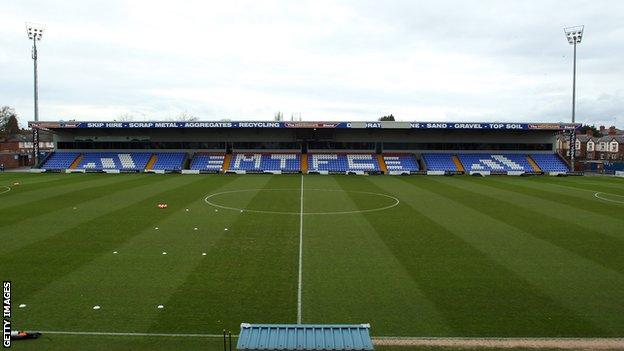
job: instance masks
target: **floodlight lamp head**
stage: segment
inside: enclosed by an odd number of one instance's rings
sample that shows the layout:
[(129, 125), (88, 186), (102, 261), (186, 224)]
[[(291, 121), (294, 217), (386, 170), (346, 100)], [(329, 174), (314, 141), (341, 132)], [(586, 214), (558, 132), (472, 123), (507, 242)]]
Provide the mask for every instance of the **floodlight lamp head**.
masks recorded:
[(581, 26), (568, 27), (564, 28), (564, 32), (568, 41), (570, 45), (580, 44), (582, 39), (584, 29), (584, 25), (579, 25)]
[(36, 40), (38, 41), (42, 39), (42, 36), (45, 28), (42, 24), (28, 23), (27, 21), (26, 25), (26, 29), (28, 37), (31, 40)]

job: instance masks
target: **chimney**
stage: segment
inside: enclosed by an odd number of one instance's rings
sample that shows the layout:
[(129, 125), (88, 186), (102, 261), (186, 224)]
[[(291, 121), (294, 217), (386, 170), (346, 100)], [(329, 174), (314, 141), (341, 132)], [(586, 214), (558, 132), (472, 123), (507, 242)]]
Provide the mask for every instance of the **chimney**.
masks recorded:
[(615, 126), (611, 126), (609, 129), (608, 134), (610, 136), (614, 136), (616, 135), (616, 131)]
[(587, 129), (586, 134), (588, 137), (593, 137), (593, 130), (591, 129)]
[(600, 126), (599, 129), (600, 133), (604, 135), (605, 133), (605, 126)]

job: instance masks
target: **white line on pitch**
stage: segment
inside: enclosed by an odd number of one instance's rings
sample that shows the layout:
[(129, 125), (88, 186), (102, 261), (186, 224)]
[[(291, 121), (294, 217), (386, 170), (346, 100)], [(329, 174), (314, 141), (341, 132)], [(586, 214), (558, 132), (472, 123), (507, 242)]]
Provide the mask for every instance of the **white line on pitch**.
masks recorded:
[(3, 188), (7, 189), (2, 192), (0, 192), (0, 194), (9, 193), (7, 192), (11, 191), (11, 187), (7, 186), (0, 186), (2, 188)]
[(304, 208), (303, 210), (304, 202), (304, 177), (305, 176), (301, 175), (300, 203), (300, 217), (299, 240), (299, 260), (298, 277), (297, 316), (297, 323), (300, 324), (302, 323), (302, 267), (303, 245), (303, 226)]
[[(220, 338), (224, 336), (220, 334), (181, 334), (159, 333), (138, 333), (128, 332), (124, 333), (120, 332), (96, 332), (64, 331), (37, 331), (43, 334), (50, 334), (73, 335), (81, 335), (104, 336), (147, 336), (170, 337), (197, 337), (216, 338)], [(233, 337), (237, 337), (237, 335), (232, 335)]]

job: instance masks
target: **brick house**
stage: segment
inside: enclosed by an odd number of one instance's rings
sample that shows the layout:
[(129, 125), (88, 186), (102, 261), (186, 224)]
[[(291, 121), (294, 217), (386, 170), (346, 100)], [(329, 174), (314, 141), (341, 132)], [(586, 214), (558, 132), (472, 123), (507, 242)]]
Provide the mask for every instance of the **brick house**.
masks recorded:
[[(594, 137), (591, 130), (588, 130), (586, 134), (576, 134), (575, 157), (580, 160), (624, 161), (624, 130), (619, 130), (613, 126), (608, 129), (600, 125), (600, 132), (604, 135), (601, 137)], [(562, 156), (567, 157), (569, 149), (569, 135), (565, 134), (560, 134), (557, 138), (557, 150)]]
[[(32, 137), (31, 131), (26, 130), (2, 139), (0, 139), (0, 165), (4, 165), (6, 169), (32, 166), (34, 162)], [(40, 137), (40, 151), (44, 153), (52, 151), (54, 147), (54, 144), (50, 135), (41, 132)]]

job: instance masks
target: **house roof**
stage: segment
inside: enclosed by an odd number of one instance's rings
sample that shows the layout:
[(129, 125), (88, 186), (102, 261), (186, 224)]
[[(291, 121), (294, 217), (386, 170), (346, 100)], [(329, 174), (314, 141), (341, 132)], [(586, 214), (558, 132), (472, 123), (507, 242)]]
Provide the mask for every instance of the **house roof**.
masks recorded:
[(612, 142), (610, 141), (615, 140), (619, 143), (624, 143), (624, 135), (618, 135), (612, 136), (606, 135), (608, 136), (604, 136), (598, 139), (599, 142)]
[(374, 350), (370, 336), (370, 324), (345, 325), (279, 324), (252, 324), (242, 323), (237, 345), (237, 350)]

